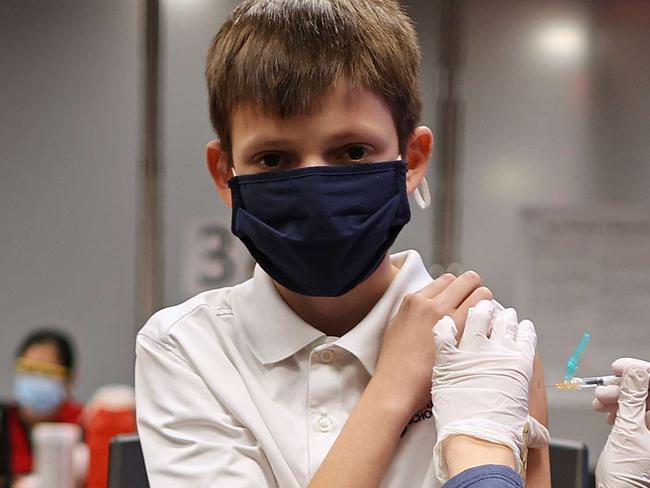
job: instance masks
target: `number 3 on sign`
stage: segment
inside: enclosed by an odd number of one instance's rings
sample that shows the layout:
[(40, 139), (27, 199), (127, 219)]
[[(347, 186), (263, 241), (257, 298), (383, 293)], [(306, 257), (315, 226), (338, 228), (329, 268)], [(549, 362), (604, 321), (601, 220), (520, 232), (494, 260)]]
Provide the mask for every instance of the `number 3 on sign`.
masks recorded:
[(188, 233), (189, 241), (187, 246), (186, 261), (184, 271), (187, 293), (192, 295), (206, 290), (236, 284), (250, 277), (252, 269), (252, 261), (245, 248), (231, 233), (229, 229), (229, 223), (212, 220), (196, 220), (188, 226)]
[[(228, 230), (221, 225), (217, 224), (208, 224), (199, 228), (199, 239), (211, 243), (209, 247), (202, 251), (204, 262), (213, 266), (206, 266), (205, 271), (198, 276), (201, 285), (207, 287), (212, 288), (222, 286), (229, 281), (233, 274), (235, 265), (232, 258), (228, 253), (232, 246), (232, 237)], [(211, 268), (213, 274), (209, 273)]]

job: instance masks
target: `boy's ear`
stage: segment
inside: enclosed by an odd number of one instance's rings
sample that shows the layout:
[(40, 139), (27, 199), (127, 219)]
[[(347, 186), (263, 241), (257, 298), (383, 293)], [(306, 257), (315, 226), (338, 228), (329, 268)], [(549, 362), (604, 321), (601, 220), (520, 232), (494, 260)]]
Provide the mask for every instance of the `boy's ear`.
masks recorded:
[(418, 186), (427, 172), (428, 162), (431, 156), (433, 149), (433, 133), (427, 126), (420, 126), (415, 129), (408, 140), (405, 158), (408, 166), (407, 179), (407, 192), (411, 194)]
[(232, 207), (232, 203), (231, 192), (227, 182), (233, 175), (232, 171), (230, 167), (227, 154), (222, 150), (219, 141), (213, 140), (206, 145), (205, 153), (207, 166), (220, 196), (229, 207)]

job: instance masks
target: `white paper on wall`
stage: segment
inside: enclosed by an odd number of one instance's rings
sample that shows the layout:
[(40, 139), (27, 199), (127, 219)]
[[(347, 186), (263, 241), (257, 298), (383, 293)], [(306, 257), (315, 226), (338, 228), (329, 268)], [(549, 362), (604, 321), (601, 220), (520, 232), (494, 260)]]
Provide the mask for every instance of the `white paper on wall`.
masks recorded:
[[(650, 209), (612, 208), (583, 209), (561, 208), (528, 208), (522, 212), (524, 239), (524, 262), (519, 280), (517, 304), (535, 324), (540, 338), (538, 350), (542, 356), (547, 384), (562, 380), (566, 361), (585, 330), (593, 335), (577, 372), (578, 376), (609, 374), (611, 361), (622, 356), (642, 357), (650, 361)], [(556, 404), (575, 403), (577, 393), (549, 391), (549, 401)]]

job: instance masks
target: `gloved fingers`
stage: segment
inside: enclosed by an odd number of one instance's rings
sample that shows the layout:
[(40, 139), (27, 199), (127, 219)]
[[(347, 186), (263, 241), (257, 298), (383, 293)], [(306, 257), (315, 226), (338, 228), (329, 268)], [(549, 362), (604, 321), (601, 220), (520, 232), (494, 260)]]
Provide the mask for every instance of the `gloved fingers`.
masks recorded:
[(599, 386), (596, 388), (594, 393), (595, 397), (602, 405), (609, 406), (615, 405), (617, 407), (618, 403), (618, 399), (620, 395), (620, 387), (617, 385), (608, 385), (604, 386)]
[[(618, 401), (620, 394), (620, 389), (619, 385), (606, 385), (604, 386), (598, 386), (595, 390), (595, 398), (592, 404), (593, 408), (597, 411), (610, 411), (618, 409)], [(650, 410), (650, 395), (646, 402), (646, 410)]]
[[(450, 315), (456, 323), (458, 328), (457, 339), (459, 343), (463, 334), (469, 310), (481, 301), (484, 300), (491, 300), (492, 292), (486, 287), (480, 286), (482, 287), (477, 288), (459, 305), (455, 309)], [(442, 308), (444, 301), (436, 300), (436, 304)]]
[(548, 446), (550, 441), (550, 435), (548, 429), (536, 419), (532, 416), (528, 416), (529, 433), (528, 446), (532, 448), (543, 448)]
[(617, 410), (615, 411), (611, 411), (607, 413), (607, 422), (610, 426), (614, 425), (617, 415)]
[[(617, 414), (617, 410), (612, 411), (608, 412), (607, 417), (607, 423), (610, 425), (614, 425), (616, 418)], [(646, 411), (645, 417), (645, 421), (646, 429), (647, 427), (650, 431), (650, 411)]]
[(612, 370), (615, 375), (621, 376), (624, 371), (634, 366), (640, 367), (650, 371), (650, 362), (644, 361), (639, 359), (633, 358), (623, 357), (618, 359), (612, 363)]
[(477, 305), (469, 309), (467, 318), (462, 336), (460, 340), (460, 344), (459, 349), (466, 350), (472, 347), (477, 343), (477, 339), (481, 337), (485, 338), (488, 336), (490, 323), (492, 319), (494, 306), (491, 300), (481, 300)]
[(634, 366), (624, 371), (620, 387), (619, 407), (616, 422), (628, 422), (640, 423), (645, 421), (646, 403), (648, 396), (648, 388), (650, 381), (650, 375), (646, 369), (638, 366)]
[(615, 412), (618, 408), (618, 402), (617, 402), (613, 404), (605, 404), (596, 398), (592, 401), (592, 408), (597, 412)]
[(433, 331), (436, 353), (438, 358), (443, 349), (457, 346), (456, 333), (457, 335), (457, 327), (454, 320), (450, 316), (446, 315), (435, 324), (432, 330)]
[[(614, 425), (616, 419), (617, 413), (616, 411), (612, 412), (609, 412), (607, 416), (607, 423), (610, 425)], [(645, 418), (645, 425), (648, 430), (650, 430), (650, 411), (646, 411)]]
[(535, 355), (535, 351), (537, 342), (537, 337), (535, 328), (533, 324), (530, 320), (524, 320), (518, 325), (517, 331), (516, 342), (528, 357), (532, 359)]
[(491, 333), (489, 338), (496, 339), (500, 339), (506, 337), (514, 341), (517, 333), (518, 320), (516, 311), (512, 308), (509, 308), (497, 313)]
[(494, 312), (497, 313), (504, 311), (506, 308), (499, 302), (496, 299), (492, 299), (492, 301), (494, 308)]

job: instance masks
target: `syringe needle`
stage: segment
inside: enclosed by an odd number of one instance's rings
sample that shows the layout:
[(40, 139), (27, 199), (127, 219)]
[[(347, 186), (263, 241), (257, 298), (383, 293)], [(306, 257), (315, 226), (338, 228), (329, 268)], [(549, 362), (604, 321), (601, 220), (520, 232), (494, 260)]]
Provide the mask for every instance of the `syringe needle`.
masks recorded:
[(594, 388), (603, 385), (615, 385), (620, 384), (620, 377), (612, 375), (607, 375), (603, 376), (587, 377), (582, 378), (578, 377), (574, 377), (563, 382), (545, 386), (545, 388), (553, 388), (563, 390), (580, 390), (586, 388)]

